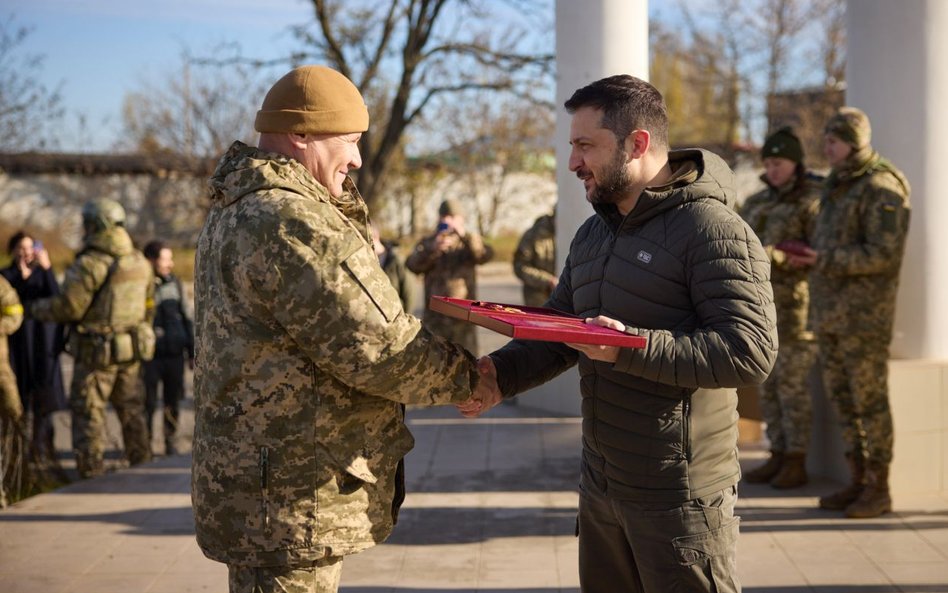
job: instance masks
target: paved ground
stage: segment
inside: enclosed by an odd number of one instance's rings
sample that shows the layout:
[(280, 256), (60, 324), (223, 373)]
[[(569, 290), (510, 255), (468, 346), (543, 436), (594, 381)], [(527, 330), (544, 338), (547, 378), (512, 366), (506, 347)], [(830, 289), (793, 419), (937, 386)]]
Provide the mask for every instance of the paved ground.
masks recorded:
[[(410, 410), (409, 423), (418, 443), (408, 458), (409, 495), (395, 533), (386, 544), (347, 559), (342, 578), (343, 593), (542, 593), (579, 592), (574, 529), (581, 424), (575, 417), (554, 417), (520, 406), (504, 405), (477, 421), (464, 420), (448, 409)], [(0, 593), (153, 593), (226, 592), (226, 568), (204, 558), (194, 541), (189, 495), (189, 457), (187, 453), (67, 486), (0, 511)], [(753, 593), (925, 593), (948, 592), (948, 498), (935, 496), (896, 500), (896, 512), (881, 519), (856, 521), (815, 509), (816, 496), (836, 486), (819, 481), (803, 489), (780, 494), (766, 486), (742, 486), (739, 511), (743, 519), (738, 562), (744, 590)], [(507, 276), (484, 277), (482, 298), (512, 300), (516, 288)], [(753, 466), (765, 455), (759, 444), (741, 450), (742, 463)], [(181, 447), (188, 451), (190, 408), (186, 406)], [(484, 334), (483, 349), (492, 348), (495, 337)], [(66, 430), (59, 431), (67, 459)], [(114, 423), (110, 431), (117, 443), (119, 432)]]

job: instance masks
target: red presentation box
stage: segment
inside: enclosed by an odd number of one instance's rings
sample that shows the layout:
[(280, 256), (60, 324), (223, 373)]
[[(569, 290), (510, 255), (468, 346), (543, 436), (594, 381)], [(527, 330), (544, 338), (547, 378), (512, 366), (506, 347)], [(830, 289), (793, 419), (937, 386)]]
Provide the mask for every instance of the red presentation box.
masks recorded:
[(791, 239), (789, 240), (785, 240), (778, 243), (774, 246), (777, 249), (793, 255), (806, 256), (809, 246), (805, 241)]
[(428, 309), (456, 318), (474, 323), (515, 339), (534, 340), (615, 346), (631, 348), (644, 348), (648, 342), (646, 338), (591, 324), (586, 324), (583, 318), (549, 308), (524, 306), (437, 296), (431, 296)]

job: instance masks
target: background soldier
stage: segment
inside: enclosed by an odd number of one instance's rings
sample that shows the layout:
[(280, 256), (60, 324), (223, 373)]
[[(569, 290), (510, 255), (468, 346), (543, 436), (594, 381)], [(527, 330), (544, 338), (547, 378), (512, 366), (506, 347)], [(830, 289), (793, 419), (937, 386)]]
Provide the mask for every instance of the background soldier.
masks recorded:
[(852, 479), (847, 488), (820, 499), (820, 508), (845, 511), (848, 517), (875, 517), (892, 509), (887, 477), (892, 458), (893, 430), (888, 395), (888, 362), (899, 276), (909, 224), (909, 185), (902, 172), (872, 149), (870, 123), (866, 114), (856, 108), (843, 107), (826, 124), (823, 149), (832, 168), (812, 238), (812, 249), (806, 249), (804, 255), (789, 256), (793, 264), (811, 267), (811, 323), (819, 341), (824, 390), (837, 407)]
[(7, 506), (6, 486), (8, 468), (12, 468), (13, 460), (4, 458), (3, 452), (12, 451), (15, 447), (7, 447), (7, 443), (12, 439), (18, 438), (19, 424), (23, 415), (23, 408), (14, 374), (10, 366), (7, 340), (8, 336), (19, 328), (23, 319), (23, 309), (16, 292), (6, 279), (0, 276), (0, 509)]
[(414, 446), (401, 405), (466, 403), (475, 393), (485, 399), (473, 356), (424, 330), (416, 317), (406, 314), (373, 249), (366, 206), (347, 172), (362, 165), (357, 143), (368, 126), (369, 114), (358, 89), (342, 74), (322, 66), (302, 66), (283, 76), (267, 93), (254, 125), (261, 134), (258, 149), (236, 141), (222, 158), (210, 181), (211, 207), (199, 239), (196, 260), (195, 424), (192, 475), (192, 497), (198, 543), (206, 556), (229, 565), (230, 593), (284, 591), (325, 593), (337, 590), (343, 558), (384, 541), (392, 530), (404, 495), (403, 456)]
[(172, 272), (174, 268), (173, 252), (164, 242), (156, 240), (147, 244), (142, 252), (152, 265), (155, 277), (154, 318), (153, 322), (156, 338), (155, 355), (153, 359), (144, 363), (145, 409), (149, 440), (151, 444), (153, 415), (157, 407), (159, 383), (161, 385), (163, 409), (162, 424), (166, 456), (178, 454), (174, 438), (178, 427), (179, 405), (184, 395), (185, 359), (193, 370), (194, 352), (193, 324), (184, 302), (184, 291), (180, 281)]
[(757, 234), (771, 261), (771, 281), (777, 313), (779, 348), (775, 367), (760, 389), (761, 404), (772, 455), (765, 464), (744, 474), (745, 480), (752, 483), (769, 482), (774, 488), (793, 488), (807, 483), (806, 456), (810, 438), (812, 402), (807, 379), (817, 352), (813, 333), (807, 329), (809, 294), (806, 270), (789, 265), (786, 252), (779, 248), (784, 240), (808, 242), (818, 210), (823, 179), (806, 171), (803, 162), (803, 151), (800, 141), (790, 128), (782, 128), (767, 138), (761, 152), (765, 171), (761, 178), (768, 187), (746, 199), (739, 212)]
[(125, 227), (125, 211), (116, 201), (98, 198), (85, 204), (82, 213), (84, 247), (66, 272), (61, 294), (28, 303), (27, 316), (42, 320), (70, 324), (68, 351), (74, 356), (74, 369), (70, 392), (73, 440), (79, 474), (84, 478), (104, 473), (105, 429), (106, 404), (112, 403), (121, 424), (125, 454), (132, 466), (151, 459), (144, 416), (144, 399), (140, 385), (140, 363), (154, 355), (154, 335), (151, 325), (154, 285), (151, 267), (142, 254), (135, 249)]
[(528, 306), (542, 306), (549, 297), (556, 285), (558, 278), (555, 272), (555, 218), (553, 214), (540, 216), (522, 236), (514, 253), (513, 266), (515, 274), (523, 283), (523, 303)]
[(410, 313), (415, 309), (415, 292), (413, 284), (413, 279), (407, 269), (403, 258), (398, 254), (395, 243), (381, 239), (377, 227), (373, 223), (370, 227), (373, 240), (375, 253), (378, 257), (380, 265), (391, 283), (398, 293), (404, 311)]
[(476, 300), (476, 266), (488, 262), (493, 256), (493, 249), (484, 243), (480, 234), (465, 229), (465, 219), (459, 203), (450, 198), (443, 201), (439, 208), (439, 222), (434, 233), (418, 242), (406, 261), (407, 268), (414, 273), (424, 275), (424, 304), (423, 323), (432, 332), (462, 346), (470, 352), (477, 354), (476, 326), (463, 320), (452, 318), (433, 311), (426, 307), (432, 295)]

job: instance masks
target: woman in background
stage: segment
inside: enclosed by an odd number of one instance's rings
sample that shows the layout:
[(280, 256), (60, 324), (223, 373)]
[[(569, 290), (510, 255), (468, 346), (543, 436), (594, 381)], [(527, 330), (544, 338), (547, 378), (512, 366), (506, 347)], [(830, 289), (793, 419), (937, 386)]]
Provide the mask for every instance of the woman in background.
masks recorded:
[[(58, 324), (25, 319), (20, 328), (9, 337), (10, 362), (17, 379), (17, 384), (25, 412), (32, 414), (32, 432), (30, 447), (30, 460), (40, 466), (46, 466), (61, 480), (65, 475), (58, 463), (55, 453), (52, 413), (67, 408), (67, 403), (59, 361), (62, 339), (62, 329)], [(49, 255), (40, 242), (24, 231), (19, 231), (9, 240), (8, 251), (12, 258), (10, 266), (0, 271), (16, 291), (22, 303), (59, 294), (59, 286), (50, 265)]]

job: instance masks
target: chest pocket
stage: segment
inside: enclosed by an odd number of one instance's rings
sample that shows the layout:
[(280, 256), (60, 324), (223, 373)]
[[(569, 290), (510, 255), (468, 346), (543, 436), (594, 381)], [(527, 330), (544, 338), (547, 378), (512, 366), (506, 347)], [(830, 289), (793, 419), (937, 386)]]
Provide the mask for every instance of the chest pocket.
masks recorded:
[(352, 278), (362, 289), (372, 301), (386, 320), (392, 322), (402, 310), (401, 302), (397, 293), (387, 276), (380, 267), (377, 256), (369, 250), (368, 246), (362, 245), (345, 258), (342, 264)]

